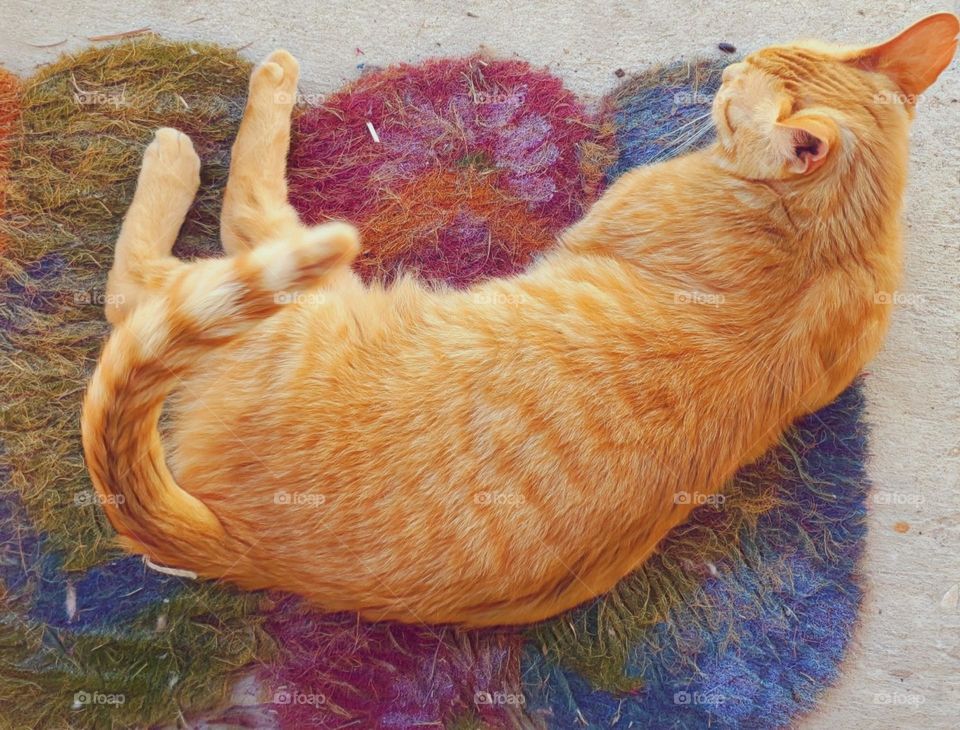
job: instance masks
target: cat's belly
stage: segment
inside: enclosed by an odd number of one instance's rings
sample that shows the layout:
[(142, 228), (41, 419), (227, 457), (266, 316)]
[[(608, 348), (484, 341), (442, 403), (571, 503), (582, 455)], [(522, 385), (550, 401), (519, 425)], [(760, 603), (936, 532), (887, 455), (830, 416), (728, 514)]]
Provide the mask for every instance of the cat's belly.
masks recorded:
[[(675, 465), (662, 462), (663, 444), (637, 442), (635, 429), (602, 425), (617, 409), (584, 414), (580, 403), (551, 412), (548, 398), (526, 388), (505, 394), (493, 387), (483, 392), (399, 387), (406, 379), (385, 378), (375, 387), (352, 387), (335, 362), (327, 374), (290, 360), (281, 369), (248, 354), (226, 351), (203, 363), (201, 372), (180, 387), (170, 440), (172, 469), (179, 484), (206, 504), (220, 519), (229, 534), (243, 535), (249, 574), (238, 579), (250, 587), (275, 587), (306, 594), (328, 609), (358, 610), (369, 617), (475, 623), (537, 620), (608, 590), (619, 578), (639, 564), (671, 527), (684, 519), (690, 506), (673, 498), (677, 489), (689, 489), (689, 454), (679, 454)], [(702, 484), (698, 491), (714, 490), (720, 484)]]

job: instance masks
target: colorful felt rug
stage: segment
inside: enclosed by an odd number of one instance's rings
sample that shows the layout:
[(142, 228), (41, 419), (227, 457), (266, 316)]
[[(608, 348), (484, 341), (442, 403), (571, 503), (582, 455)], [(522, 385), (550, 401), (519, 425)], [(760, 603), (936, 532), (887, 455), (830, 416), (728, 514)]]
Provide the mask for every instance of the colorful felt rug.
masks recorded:
[[(505, 727), (765, 728), (790, 725), (835, 678), (861, 603), (856, 569), (864, 539), (866, 442), (861, 389), (856, 384), (834, 404), (797, 425), (776, 449), (738, 476), (723, 496), (697, 509), (691, 522), (674, 531), (651, 560), (607, 596), (541, 625), (519, 630), (464, 632), (450, 628), (363, 624), (350, 615), (324, 615), (285, 595), (251, 594), (156, 573), (116, 551), (83, 467), (78, 432), (80, 398), (107, 329), (102, 319), (103, 287), (120, 221), (132, 194), (144, 146), (158, 126), (175, 126), (191, 136), (203, 161), (202, 192), (177, 245), (181, 256), (216, 255), (219, 202), (250, 67), (233, 52), (216, 46), (141, 39), (68, 57), (22, 81), (0, 74), (0, 377), (0, 715), (14, 727), (86, 728), (163, 725), (317, 728)], [(341, 91), (298, 110), (290, 159), (291, 199), (307, 221), (347, 217), (363, 231), (364, 251), (357, 268), (365, 278), (391, 278), (404, 269), (457, 287), (522, 270), (622, 172), (703, 145), (711, 134), (704, 121), (722, 64), (706, 62), (662, 67), (629, 79), (595, 106), (583, 104), (556, 77), (520, 61), (473, 57), (372, 70)]]

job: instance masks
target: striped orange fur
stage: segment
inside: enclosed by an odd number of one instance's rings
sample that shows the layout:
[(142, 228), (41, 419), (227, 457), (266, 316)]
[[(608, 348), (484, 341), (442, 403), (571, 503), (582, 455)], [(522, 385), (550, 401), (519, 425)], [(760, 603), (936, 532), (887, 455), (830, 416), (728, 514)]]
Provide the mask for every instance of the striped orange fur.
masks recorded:
[[(697, 502), (770, 447), (795, 419), (832, 401), (881, 346), (900, 272), (900, 213), (915, 100), (953, 58), (959, 26), (956, 16), (938, 13), (879, 46), (855, 49), (800, 43), (763, 49), (728, 68), (713, 107), (718, 141), (704, 151), (625, 174), (563, 238), (559, 247), (521, 275), (456, 292), (427, 289), (408, 277), (386, 287), (365, 287), (348, 268), (358, 249), (355, 230), (342, 223), (305, 228), (287, 203), (284, 168), (298, 67), (288, 53), (276, 51), (251, 77), (249, 102), (234, 148), (221, 228), (227, 258), (186, 264), (169, 253), (197, 187), (199, 163), (186, 136), (162, 129), (147, 151), (137, 190), (119, 238), (107, 316), (115, 326), (90, 385), (83, 411), (83, 445), (92, 479), (125, 546), (158, 562), (251, 589), (276, 588), (301, 594), (325, 609), (355, 611), (367, 618), (474, 626), (536, 622), (605, 591), (643, 560)], [(173, 424), (166, 455), (156, 425), (170, 391)]]

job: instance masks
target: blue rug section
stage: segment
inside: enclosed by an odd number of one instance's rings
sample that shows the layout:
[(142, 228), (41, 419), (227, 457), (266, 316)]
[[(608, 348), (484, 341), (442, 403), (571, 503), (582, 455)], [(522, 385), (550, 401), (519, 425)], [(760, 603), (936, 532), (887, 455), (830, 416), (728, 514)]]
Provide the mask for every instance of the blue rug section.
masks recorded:
[[(97, 632), (116, 632), (126, 627), (144, 610), (176, 595), (183, 585), (182, 580), (147, 569), (139, 557), (123, 557), (81, 572), (69, 572), (63, 570), (60, 556), (46, 548), (44, 537), (31, 529), (31, 521), (15, 492), (4, 490), (0, 492), (0, 583), (6, 590), (9, 603), (25, 609), (26, 616), (37, 622), (78, 633)], [(68, 608), (68, 590), (73, 597)]]
[[(52, 627), (66, 629), (76, 633), (117, 632), (125, 628), (144, 610), (174, 596), (183, 585), (182, 580), (147, 569), (139, 557), (122, 557), (84, 571), (64, 571), (62, 556), (52, 549), (44, 535), (33, 528), (33, 523), (16, 490), (9, 483), (9, 469), (0, 469), (0, 584), (6, 591), (4, 607), (16, 605), (22, 616)], [(0, 280), (0, 298), (16, 305), (0, 308), (0, 352), (16, 352), (4, 334), (30, 332), (38, 323), (24, 319), (27, 311), (40, 315), (54, 313), (60, 304), (51, 297), (64, 295), (52, 293), (49, 287), (71, 275), (69, 261), (60, 253), (51, 253), (25, 267), (22, 282), (10, 276)], [(68, 591), (73, 595), (68, 609)], [(0, 440), (0, 455), (5, 447)]]
[[(867, 445), (862, 384), (858, 381), (830, 406), (801, 420), (785, 438), (783, 444), (739, 476), (756, 482), (775, 474), (779, 504), (761, 515), (750, 534), (741, 533), (740, 552), (716, 564), (716, 573), (703, 579), (702, 591), (675, 607), (668, 621), (653, 627), (632, 652), (623, 677), (641, 677), (642, 688), (632, 693), (617, 694), (593, 689), (576, 671), (554, 664), (529, 643), (521, 667), (528, 713), (542, 716), (550, 728), (773, 728), (789, 726), (800, 714), (813, 708), (820, 693), (835, 680), (856, 622), (862, 596), (857, 570), (866, 534), (866, 503), (869, 487), (865, 471)], [(631, 81), (614, 100), (620, 159), (608, 173), (611, 179), (635, 166), (671, 156), (677, 133), (696, 136), (700, 117), (709, 110), (709, 98), (719, 85), (719, 63), (698, 74), (697, 84), (652, 88)], [(704, 594), (717, 620), (704, 626)], [(693, 139), (693, 148), (708, 143), (713, 135), (710, 130)], [(694, 521), (709, 522), (709, 507), (694, 512)]]
[(615, 96), (616, 107), (614, 111), (619, 159), (607, 172), (608, 183), (636, 166), (646, 165), (669, 158), (711, 142), (714, 138), (712, 127), (708, 123), (713, 97), (720, 84), (720, 73), (724, 64), (701, 64), (688, 67), (684, 65), (676, 67), (677, 84), (666, 86), (647, 86), (642, 83), (643, 75), (633, 82), (627, 82)]

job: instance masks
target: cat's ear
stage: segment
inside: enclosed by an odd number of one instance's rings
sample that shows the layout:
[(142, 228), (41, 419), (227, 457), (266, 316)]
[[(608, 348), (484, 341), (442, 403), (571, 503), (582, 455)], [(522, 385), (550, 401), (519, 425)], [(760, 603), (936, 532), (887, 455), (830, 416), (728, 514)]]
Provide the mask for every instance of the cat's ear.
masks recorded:
[(913, 100), (930, 86), (950, 63), (957, 48), (957, 37), (960, 32), (960, 21), (955, 14), (945, 12), (931, 15), (919, 21), (885, 43), (859, 51), (851, 60), (864, 69), (883, 73), (892, 79), (906, 96)]
[(837, 126), (830, 118), (821, 115), (797, 114), (775, 124), (774, 137), (776, 145), (791, 172), (800, 175), (808, 174), (815, 171), (825, 163), (837, 142)]

